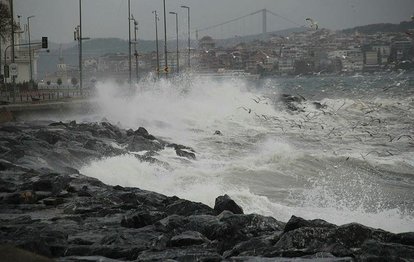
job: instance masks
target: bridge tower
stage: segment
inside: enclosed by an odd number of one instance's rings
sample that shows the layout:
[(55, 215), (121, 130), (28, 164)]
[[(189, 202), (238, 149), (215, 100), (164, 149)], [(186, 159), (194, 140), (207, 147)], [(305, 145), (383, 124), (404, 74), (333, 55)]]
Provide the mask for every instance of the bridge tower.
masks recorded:
[(262, 35), (263, 39), (265, 39), (267, 35), (267, 11), (268, 13), (267, 9), (262, 9)]

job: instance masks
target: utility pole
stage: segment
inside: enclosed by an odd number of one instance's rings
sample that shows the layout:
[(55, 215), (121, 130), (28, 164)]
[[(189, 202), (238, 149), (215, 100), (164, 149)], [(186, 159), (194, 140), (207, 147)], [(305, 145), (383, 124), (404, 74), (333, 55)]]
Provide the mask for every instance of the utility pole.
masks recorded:
[(191, 53), (191, 48), (190, 27), (190, 7), (186, 6), (181, 6), (181, 8), (183, 8), (187, 9), (188, 13), (188, 43), (188, 70), (190, 70), (191, 64), (190, 60), (191, 58), (190, 59)]
[(166, 18), (166, 0), (163, 0), (164, 22), (164, 44), (165, 66), (164, 70), (167, 78), (168, 78), (168, 62), (167, 53), (168, 55), (167, 46), (167, 30), (166, 25), (167, 27)]
[(129, 49), (128, 57), (129, 65), (129, 84), (131, 88), (132, 82), (132, 66), (131, 49), (131, 21), (130, 4), (130, 0), (128, 0), (128, 31), (129, 39), (128, 43)]
[(156, 47), (157, 63), (157, 68), (156, 68), (158, 79), (160, 75), (160, 68), (159, 53), (158, 36), (158, 22), (159, 18), (158, 17), (156, 9), (155, 11), (151, 12), (155, 14), (155, 25), (156, 41)]
[(79, 81), (80, 93), (82, 97), (83, 87), (83, 80), (82, 69), (83, 71), (82, 64), (82, 5), (81, 0), (79, 0)]
[[(12, 63), (16, 62), (15, 61), (15, 35), (14, 17), (13, 0), (10, 0), (10, 5), (11, 21), (10, 19), (11, 27), (12, 32), (11, 30), (12, 49)], [(14, 78), (13, 76), (13, 80), (14, 82)]]
[[(12, 49), (12, 63), (15, 63), (15, 39), (14, 17), (13, 0), (10, 0), (10, 5), (11, 21), (10, 19), (11, 27), (11, 31)], [(16, 91), (15, 80), (15, 76), (12, 76), (13, 94), (13, 102), (15, 102), (16, 98)]]
[(29, 54), (30, 71), (30, 81), (31, 85), (33, 81), (33, 77), (32, 60), (31, 47), (31, 43), (30, 26), (30, 19), (36, 16), (30, 16), (28, 17), (27, 18), (28, 32)]
[(175, 12), (168, 12), (171, 14), (175, 15), (176, 19), (176, 72), (178, 75), (179, 71), (179, 47), (178, 30), (178, 14)]

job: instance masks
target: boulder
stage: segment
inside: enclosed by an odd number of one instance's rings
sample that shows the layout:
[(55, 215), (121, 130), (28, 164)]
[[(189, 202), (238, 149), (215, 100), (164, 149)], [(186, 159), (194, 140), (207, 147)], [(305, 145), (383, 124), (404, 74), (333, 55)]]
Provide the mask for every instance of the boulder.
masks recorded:
[(209, 242), (207, 238), (200, 233), (195, 231), (186, 231), (182, 233), (171, 238), (168, 245), (172, 247), (180, 247), (185, 246), (200, 245)]
[(217, 214), (219, 214), (225, 210), (229, 211), (235, 214), (243, 214), (243, 209), (237, 204), (236, 204), (234, 200), (232, 200), (229, 196), (225, 194), (224, 196), (220, 196), (216, 198), (215, 203), (214, 210), (215, 210)]

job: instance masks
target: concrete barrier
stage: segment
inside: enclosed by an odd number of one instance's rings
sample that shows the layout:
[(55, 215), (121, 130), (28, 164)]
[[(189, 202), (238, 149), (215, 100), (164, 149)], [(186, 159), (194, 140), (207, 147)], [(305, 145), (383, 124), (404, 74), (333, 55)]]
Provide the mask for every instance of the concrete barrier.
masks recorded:
[(1, 108), (0, 109), (0, 123), (3, 123), (11, 121), (14, 119), (12, 112), (10, 112), (7, 108), (3, 107)]

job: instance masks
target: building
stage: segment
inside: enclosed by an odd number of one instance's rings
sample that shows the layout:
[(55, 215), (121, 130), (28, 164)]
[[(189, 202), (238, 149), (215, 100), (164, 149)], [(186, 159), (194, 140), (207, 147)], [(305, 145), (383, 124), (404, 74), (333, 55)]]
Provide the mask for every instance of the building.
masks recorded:
[[(4, 41), (0, 39), (0, 61), (1, 75), (5, 74), (4, 73), (4, 64), (11, 65), (13, 60), (16, 65), (17, 63), (17, 75), (15, 78), (15, 82), (18, 83), (29, 82), (30, 79), (37, 80), (37, 62), (38, 56), (37, 52), (41, 47), (40, 43), (33, 42), (31, 46), (31, 50), (29, 52), (28, 39), (28, 34), (27, 27), (22, 25), (19, 16), (17, 20), (15, 16), (14, 20), (15, 20), (17, 24), (17, 29), (15, 30), (14, 47), (14, 60), (12, 54), (12, 47), (11, 38)], [(4, 79), (4, 83), (10, 83), (13, 81), (12, 76), (8, 76), (10, 77)], [(1, 3), (9, 6), (9, 1), (5, 0), (0, 0)]]

